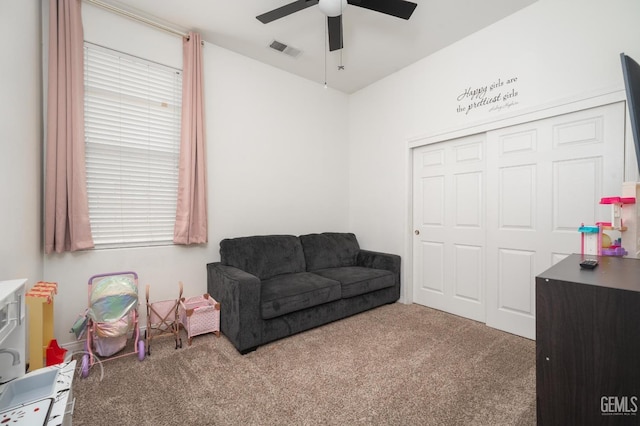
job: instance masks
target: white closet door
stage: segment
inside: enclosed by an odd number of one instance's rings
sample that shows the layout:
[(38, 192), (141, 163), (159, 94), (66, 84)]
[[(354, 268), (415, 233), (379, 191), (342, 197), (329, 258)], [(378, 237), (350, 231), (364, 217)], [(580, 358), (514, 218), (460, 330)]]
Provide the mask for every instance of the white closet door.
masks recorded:
[(416, 148), (413, 152), (413, 222), (414, 226), (413, 261), (413, 292), (414, 302), (487, 323), (492, 327), (530, 338), (535, 338), (535, 277), (567, 255), (580, 252), (580, 235), (577, 230), (581, 223), (592, 224), (598, 221), (609, 221), (610, 207), (598, 205), (601, 197), (620, 195), (623, 178), (624, 148), (624, 103), (617, 103), (471, 136)]
[(414, 302), (483, 322), (485, 318), (484, 291), (485, 239), (485, 189), (484, 177), (485, 161), (484, 134), (421, 147), (413, 151), (413, 204), (414, 242), (413, 246)]
[(581, 223), (593, 224), (597, 221), (607, 221), (610, 216), (609, 208), (598, 204), (601, 197), (619, 195), (623, 178), (624, 134), (624, 103), (618, 103), (493, 131), (487, 133), (487, 247), (486, 264), (487, 325), (529, 338), (535, 338), (535, 276), (542, 272), (569, 254), (580, 252), (580, 235), (577, 230)]

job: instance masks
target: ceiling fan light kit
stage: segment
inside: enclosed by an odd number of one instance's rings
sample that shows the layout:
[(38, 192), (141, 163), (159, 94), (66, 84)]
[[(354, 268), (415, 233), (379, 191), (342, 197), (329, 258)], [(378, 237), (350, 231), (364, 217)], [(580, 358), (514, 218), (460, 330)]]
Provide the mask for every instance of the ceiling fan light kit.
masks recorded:
[(324, 14), (329, 17), (335, 17), (340, 16), (347, 5), (347, 0), (319, 0), (318, 6), (320, 10)]

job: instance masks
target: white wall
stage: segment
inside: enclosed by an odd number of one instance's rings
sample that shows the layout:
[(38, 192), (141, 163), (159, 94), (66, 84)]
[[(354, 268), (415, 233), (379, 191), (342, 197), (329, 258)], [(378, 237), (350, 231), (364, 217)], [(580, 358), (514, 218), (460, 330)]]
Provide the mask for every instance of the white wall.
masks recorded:
[(0, 50), (2, 57), (0, 64), (0, 139), (0, 199), (2, 203), (0, 210), (0, 219), (2, 226), (0, 233), (0, 280), (27, 278), (31, 284), (40, 280), (42, 275), (41, 212), (41, 134), (42, 130), (41, 89), (40, 0), (24, 0), (19, 2), (9, 1), (0, 1)]
[[(567, 98), (584, 97), (593, 92), (623, 89), (618, 54), (623, 51), (638, 59), (640, 55), (639, 1), (633, 0), (543, 0), (349, 97), (212, 45), (205, 45), (206, 98), (208, 143), (210, 243), (199, 247), (166, 247), (92, 251), (44, 257), (44, 272), (40, 255), (40, 139), (41, 131), (38, 28), (36, 24), (37, 0), (1, 3), (3, 57), (19, 62), (21, 72), (10, 71), (21, 84), (1, 84), (15, 105), (4, 104), (0, 120), (2, 132), (26, 141), (17, 149), (0, 143), (3, 178), (13, 180), (17, 174), (25, 186), (2, 185), (2, 195), (19, 207), (1, 213), (5, 221), (2, 268), (5, 274), (13, 276), (23, 274), (60, 283), (56, 306), (56, 337), (63, 342), (71, 339), (67, 331), (76, 314), (86, 307), (87, 279), (95, 273), (132, 269), (140, 274), (142, 284), (152, 284), (152, 300), (174, 298), (178, 280), (182, 280), (189, 295), (206, 291), (205, 263), (219, 259), (218, 244), (220, 238), (252, 234), (317, 232), (326, 230), (355, 231), (363, 247), (405, 255), (408, 206), (408, 140), (466, 127), (474, 123), (505, 117)], [(174, 66), (180, 41), (174, 37), (95, 9), (83, 2), (85, 18), (94, 20), (84, 28), (88, 38), (110, 37), (112, 47), (140, 56), (158, 55), (158, 61)], [(514, 76), (518, 78), (518, 104), (505, 111), (493, 112), (481, 108), (467, 114), (457, 112), (457, 97), (466, 86), (477, 86)], [(19, 33), (31, 47), (27, 55), (9, 42)]]
[[(207, 43), (204, 48), (205, 97), (208, 171), (209, 244), (195, 247), (172, 246), (89, 251), (45, 256), (43, 274), (46, 280), (60, 283), (55, 309), (55, 332), (59, 341), (70, 342), (69, 328), (75, 318), (87, 305), (87, 281), (94, 274), (130, 270), (138, 272), (141, 288), (141, 315), (145, 314), (144, 285), (151, 284), (151, 302), (177, 297), (178, 281), (185, 283), (185, 297), (206, 293), (206, 263), (219, 260), (219, 241), (226, 237), (277, 233), (298, 234), (331, 230), (347, 230), (348, 192), (347, 96)], [(120, 17), (83, 2), (83, 19), (86, 40), (181, 69), (182, 43), (180, 38)]]
[[(406, 241), (410, 240), (408, 171), (409, 167), (409, 141), (418, 137), (436, 135), (542, 108), (548, 105), (562, 103), (564, 99), (585, 99), (595, 94), (624, 90), (619, 55), (622, 51), (640, 60), (640, 3), (636, 0), (540, 0), (535, 4), (352, 95), (350, 99), (350, 229), (358, 235), (362, 246), (402, 254), (406, 265), (409, 252)], [(490, 107), (480, 107), (467, 112), (458, 112), (458, 106), (466, 107), (471, 100), (457, 101), (466, 88), (488, 86), (500, 79), (504, 83), (514, 76), (518, 80), (511, 86), (519, 94), (509, 100), (518, 103), (498, 111), (490, 111)], [(487, 95), (507, 93), (508, 85), (504, 85)], [(502, 101), (493, 105), (507, 105)]]

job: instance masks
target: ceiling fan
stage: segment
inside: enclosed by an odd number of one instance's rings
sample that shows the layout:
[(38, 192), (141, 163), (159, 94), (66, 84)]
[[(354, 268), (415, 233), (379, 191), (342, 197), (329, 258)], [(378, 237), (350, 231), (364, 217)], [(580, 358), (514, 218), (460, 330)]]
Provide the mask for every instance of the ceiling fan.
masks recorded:
[(261, 22), (265, 24), (284, 17), (317, 4), (320, 10), (327, 16), (327, 20), (329, 39), (329, 51), (343, 49), (342, 12), (347, 4), (371, 10), (407, 20), (410, 18), (417, 4), (412, 2), (401, 0), (298, 0), (255, 17)]

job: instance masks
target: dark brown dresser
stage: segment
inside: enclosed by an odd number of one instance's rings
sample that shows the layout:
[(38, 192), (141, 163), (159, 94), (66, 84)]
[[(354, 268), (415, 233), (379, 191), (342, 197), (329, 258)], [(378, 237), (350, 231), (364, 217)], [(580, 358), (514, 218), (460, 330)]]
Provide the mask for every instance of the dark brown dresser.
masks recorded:
[(579, 265), (582, 256), (571, 255), (536, 277), (536, 345), (537, 425), (640, 425), (640, 328), (640, 260), (615, 257), (598, 257), (599, 265), (593, 270), (581, 269)]

